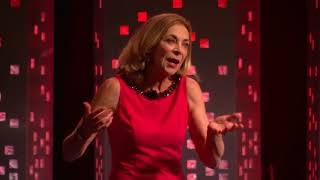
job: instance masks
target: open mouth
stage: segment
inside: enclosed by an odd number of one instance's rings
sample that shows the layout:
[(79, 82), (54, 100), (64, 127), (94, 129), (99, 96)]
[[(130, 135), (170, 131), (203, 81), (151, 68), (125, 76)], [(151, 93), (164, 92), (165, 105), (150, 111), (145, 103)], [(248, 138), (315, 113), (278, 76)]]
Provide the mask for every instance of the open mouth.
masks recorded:
[(180, 61), (174, 58), (167, 58), (168, 61), (175, 64), (179, 64)]

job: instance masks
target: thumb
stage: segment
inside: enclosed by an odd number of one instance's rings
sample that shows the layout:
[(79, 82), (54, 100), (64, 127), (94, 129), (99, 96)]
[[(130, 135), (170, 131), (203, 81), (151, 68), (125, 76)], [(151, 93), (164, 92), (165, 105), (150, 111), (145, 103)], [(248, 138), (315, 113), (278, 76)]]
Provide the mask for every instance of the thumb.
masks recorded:
[(91, 106), (88, 102), (84, 101), (86, 102), (83, 102), (84, 108), (84, 116), (88, 116), (91, 112), (92, 107)]

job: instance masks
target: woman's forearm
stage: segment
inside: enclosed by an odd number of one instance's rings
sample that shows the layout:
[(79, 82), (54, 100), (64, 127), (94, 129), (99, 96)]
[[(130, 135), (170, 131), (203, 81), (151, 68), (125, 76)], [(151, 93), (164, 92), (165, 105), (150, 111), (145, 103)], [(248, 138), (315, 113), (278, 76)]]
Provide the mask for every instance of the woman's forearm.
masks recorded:
[(209, 152), (213, 155), (211, 155), (215, 160), (217, 165), (217, 163), (219, 163), (224, 153), (224, 143), (223, 138), (221, 134), (215, 134), (208, 137), (207, 142), (207, 148), (209, 148)]
[(201, 160), (207, 167), (214, 168), (217, 166), (221, 159), (224, 153), (224, 145), (223, 138), (221, 134), (214, 134), (208, 133), (208, 135), (206, 139), (203, 144), (203, 145), (198, 146), (197, 151)]
[(96, 135), (97, 134), (94, 134), (87, 138), (84, 138), (78, 135), (76, 130), (67, 137), (65, 139), (63, 142), (63, 148), (62, 146), (63, 156), (64, 160), (69, 162), (74, 160), (82, 156), (91, 142), (92, 142)]

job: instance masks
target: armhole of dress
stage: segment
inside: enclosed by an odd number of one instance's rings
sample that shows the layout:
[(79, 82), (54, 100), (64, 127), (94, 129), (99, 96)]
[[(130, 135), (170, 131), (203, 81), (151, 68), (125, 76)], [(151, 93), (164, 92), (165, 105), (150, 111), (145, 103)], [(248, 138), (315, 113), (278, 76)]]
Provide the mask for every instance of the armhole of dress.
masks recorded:
[(189, 113), (189, 105), (187, 91), (188, 91), (187, 88), (187, 82), (189, 77), (187, 76), (182, 76), (181, 82), (183, 87), (182, 86), (184, 93), (183, 91), (185, 102), (186, 100), (186, 104), (188, 113)]

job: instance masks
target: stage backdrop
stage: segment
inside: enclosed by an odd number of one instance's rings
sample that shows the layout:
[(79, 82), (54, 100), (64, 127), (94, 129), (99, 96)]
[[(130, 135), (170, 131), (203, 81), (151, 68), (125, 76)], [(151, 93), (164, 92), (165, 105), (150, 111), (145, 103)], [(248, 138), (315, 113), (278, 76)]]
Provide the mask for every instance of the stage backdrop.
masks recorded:
[[(193, 28), (192, 37), (193, 44), (192, 63), (189, 73), (199, 75), (208, 116), (215, 116), (235, 112), (242, 112), (242, 121), (245, 125), (244, 129), (235, 133), (231, 133), (224, 136), (226, 151), (222, 161), (217, 169), (211, 169), (203, 166), (197, 157), (188, 131), (185, 141), (182, 164), (188, 180), (197, 179), (203, 180), (208, 179), (249, 179), (256, 180), (261, 178), (260, 165), (260, 71), (259, 63), (260, 43), (259, 24), (260, 20), (259, 1), (250, 0), (246, 1), (208, 0), (198, 1), (185, 0), (153, 1), (146, 0), (136, 1), (130, 1), (122, 0), (112, 1), (94, 0), (94, 31), (93, 35), (96, 85), (96, 90), (104, 79), (114, 75), (117, 67), (119, 54), (136, 28), (143, 24), (149, 17), (165, 12), (178, 13), (190, 20)], [(110, 150), (106, 133), (95, 141), (95, 163), (97, 180), (108, 179), (107, 175), (110, 169)]]
[(38, 0), (32, 1), (10, 0), (0, 1), (0, 106), (0, 179), (19, 180), (29, 180), (52, 179), (52, 151), (53, 137), (52, 130), (53, 124), (52, 120), (53, 86), (53, 0)]
[(319, 22), (320, 17), (319, 0), (313, 1), (307, 1), (308, 19), (308, 26), (307, 49), (308, 51), (307, 66), (307, 115), (306, 119), (307, 125), (307, 160), (306, 164), (307, 168), (307, 180), (316, 180), (320, 177), (319, 170), (319, 160), (320, 162), (319, 153), (319, 144), (320, 136), (319, 125), (320, 115), (319, 111), (320, 105), (320, 83), (319, 78), (320, 56), (320, 20)]

